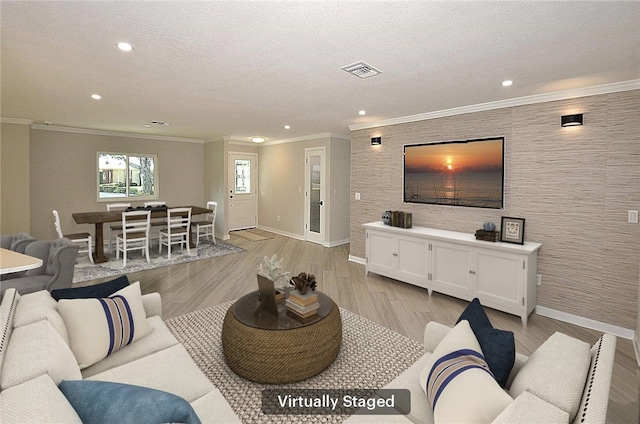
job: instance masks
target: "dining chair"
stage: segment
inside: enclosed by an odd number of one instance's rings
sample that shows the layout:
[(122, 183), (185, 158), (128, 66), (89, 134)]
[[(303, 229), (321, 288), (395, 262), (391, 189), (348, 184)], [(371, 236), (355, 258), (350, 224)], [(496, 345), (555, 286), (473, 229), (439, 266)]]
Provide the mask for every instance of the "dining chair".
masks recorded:
[(167, 205), (165, 201), (147, 201), (149, 202), (144, 202), (144, 207), (150, 207), (163, 206)]
[(171, 208), (167, 210), (167, 227), (159, 231), (159, 253), (162, 253), (162, 246), (166, 245), (168, 249), (168, 259), (171, 259), (171, 245), (175, 244), (186, 245), (188, 255), (190, 255), (189, 236), (191, 221), (191, 208)]
[(147, 263), (150, 263), (149, 252), (149, 239), (151, 211), (137, 210), (139, 211), (126, 211), (122, 212), (122, 232), (116, 235), (116, 259), (119, 259), (119, 253), (123, 252), (123, 268), (126, 267), (127, 259), (127, 252), (133, 250), (142, 250), (145, 254)]
[[(166, 201), (148, 201), (143, 203), (145, 208), (150, 207), (166, 206)], [(164, 227), (166, 224), (165, 218), (161, 218), (157, 219), (153, 218), (155, 219), (151, 221), (151, 226), (154, 227)]]
[(216, 244), (215, 235), (215, 222), (217, 206), (217, 202), (213, 201), (208, 201), (206, 208), (211, 210), (214, 212), (205, 214), (205, 220), (192, 222), (192, 225), (196, 227), (196, 247), (198, 247), (200, 237), (207, 236), (207, 237), (211, 236), (213, 243)]
[[(120, 233), (122, 229), (121, 223), (110, 223), (108, 227), (109, 233), (109, 250), (111, 250), (113, 245), (113, 238), (114, 234)], [(125, 211), (126, 209), (131, 207), (131, 203), (112, 203), (106, 205), (107, 211)]]
[(92, 236), (88, 233), (63, 234), (61, 227), (59, 215), (57, 210), (52, 210), (55, 220), (54, 224), (59, 238), (68, 238), (71, 242), (82, 245), (86, 244), (88, 249), (79, 250), (78, 253), (87, 253), (91, 264), (94, 264), (93, 253)]

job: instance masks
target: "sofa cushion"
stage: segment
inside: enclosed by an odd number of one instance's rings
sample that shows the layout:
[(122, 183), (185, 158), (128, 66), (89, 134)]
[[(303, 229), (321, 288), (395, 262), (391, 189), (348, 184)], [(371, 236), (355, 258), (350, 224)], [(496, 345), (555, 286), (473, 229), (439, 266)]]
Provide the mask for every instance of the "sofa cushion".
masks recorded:
[(14, 289), (7, 289), (4, 293), (0, 302), (0, 380), (1, 380), (4, 361), (6, 354), (7, 346), (11, 337), (14, 326), (13, 325), (14, 317), (18, 302), (19, 304), (20, 294)]
[(48, 375), (42, 375), (0, 392), (0, 421), (4, 424), (49, 424), (54, 423), (83, 424), (80, 418), (53, 381)]
[(191, 404), (201, 421), (205, 423), (212, 423), (216, 422), (228, 424), (241, 423), (241, 421), (237, 416), (220, 391), (216, 387), (213, 390), (200, 398), (191, 402)]
[(73, 354), (61, 337), (48, 321), (39, 321), (22, 327), (14, 328), (10, 342), (7, 347), (0, 384), (3, 390), (47, 373), (56, 384), (65, 379), (81, 379), (81, 374)]
[(139, 281), (115, 293), (112, 297), (89, 299), (61, 299), (58, 303), (58, 310), (63, 318), (68, 330), (71, 349), (76, 358), (81, 370), (103, 359), (110, 354), (148, 334), (150, 330), (141, 298)]
[(512, 402), (491, 424), (511, 424), (515, 423), (520, 424), (561, 423), (569, 423), (569, 416), (566, 412), (528, 392), (525, 391)]
[(51, 292), (51, 295), (54, 300), (67, 299), (101, 298), (110, 296), (116, 292), (128, 286), (130, 282), (125, 274), (113, 280), (89, 286), (82, 287), (58, 289)]
[(67, 345), (69, 344), (69, 338), (67, 329), (64, 321), (57, 310), (57, 302), (52, 298), (50, 293), (46, 289), (21, 296), (20, 301), (17, 306), (14, 321), (14, 327), (20, 327), (42, 320), (47, 320), (61, 336)]
[(464, 320), (468, 321), (479, 343), (487, 363), (495, 378), (502, 388), (505, 387), (515, 360), (515, 341), (513, 332), (496, 329), (494, 329), (481, 304), (478, 298), (475, 298), (463, 312), (457, 322)]
[(556, 406), (569, 414), (571, 422), (575, 417), (581, 400), (591, 360), (589, 344), (561, 333), (556, 332), (534, 351), (522, 368), (515, 377), (508, 392), (515, 398), (526, 390), (538, 397)]
[(147, 323), (152, 328), (148, 335), (115, 352), (93, 365), (82, 370), (83, 379), (96, 374), (97, 374), (144, 357), (179, 343), (158, 315), (147, 319)]
[(491, 422), (514, 400), (502, 389), (494, 378), (483, 359), (481, 348), (467, 320), (463, 320), (454, 327), (441, 342), (429, 358), (420, 376), (420, 382), (432, 406), (435, 423), (444, 422)]
[(59, 384), (59, 388), (85, 424), (107, 424), (111, 423), (126, 424), (136, 424), (144, 422), (153, 423), (173, 423), (200, 424), (200, 420), (187, 400), (170, 393), (144, 387), (111, 382), (79, 380), (80, 381), (63, 381)]
[(109, 381), (142, 386), (172, 393), (191, 402), (205, 395), (214, 389), (213, 385), (195, 364), (181, 343), (131, 362), (87, 378), (89, 380)]

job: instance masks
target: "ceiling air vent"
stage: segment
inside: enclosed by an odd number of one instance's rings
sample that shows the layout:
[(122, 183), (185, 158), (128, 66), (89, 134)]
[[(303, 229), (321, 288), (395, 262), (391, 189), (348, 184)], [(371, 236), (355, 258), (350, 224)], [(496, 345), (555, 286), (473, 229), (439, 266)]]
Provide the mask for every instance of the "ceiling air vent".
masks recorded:
[(375, 76), (381, 73), (381, 71), (368, 64), (364, 62), (360, 61), (352, 64), (341, 67), (341, 69), (349, 73), (362, 79), (370, 77)]

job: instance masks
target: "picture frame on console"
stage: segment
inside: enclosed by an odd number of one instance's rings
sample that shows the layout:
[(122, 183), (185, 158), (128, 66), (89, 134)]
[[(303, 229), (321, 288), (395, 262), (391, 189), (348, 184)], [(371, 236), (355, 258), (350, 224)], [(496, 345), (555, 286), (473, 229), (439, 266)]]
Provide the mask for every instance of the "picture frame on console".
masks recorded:
[(525, 218), (502, 217), (501, 222), (500, 241), (509, 243), (520, 244), (520, 245), (524, 244), (524, 238)]

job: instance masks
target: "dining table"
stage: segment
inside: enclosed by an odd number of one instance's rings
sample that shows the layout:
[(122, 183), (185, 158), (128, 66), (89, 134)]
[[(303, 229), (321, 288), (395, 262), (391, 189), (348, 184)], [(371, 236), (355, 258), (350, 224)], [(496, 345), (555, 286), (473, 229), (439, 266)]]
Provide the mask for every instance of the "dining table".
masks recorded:
[[(94, 224), (95, 228), (94, 235), (94, 248), (93, 258), (95, 263), (103, 263), (109, 260), (104, 253), (104, 236), (103, 227), (104, 223), (122, 222), (122, 211), (97, 211), (95, 212), (80, 212), (72, 213), (72, 216), (77, 224)], [(192, 216), (210, 213), (213, 213), (213, 210), (207, 208), (196, 206), (177, 206), (175, 207), (150, 207), (146, 208), (142, 207), (134, 208), (130, 208), (130, 210), (151, 210), (151, 219), (163, 218), (167, 218), (167, 209), (174, 208), (191, 208), (191, 212)], [(189, 239), (190, 247), (195, 247), (195, 243), (190, 227), (189, 232)]]
[(0, 274), (5, 274), (33, 269), (42, 266), (43, 262), (41, 259), (17, 252), (2, 248), (0, 248)]

